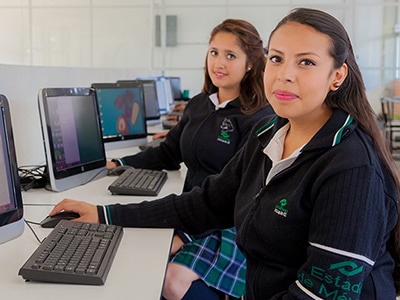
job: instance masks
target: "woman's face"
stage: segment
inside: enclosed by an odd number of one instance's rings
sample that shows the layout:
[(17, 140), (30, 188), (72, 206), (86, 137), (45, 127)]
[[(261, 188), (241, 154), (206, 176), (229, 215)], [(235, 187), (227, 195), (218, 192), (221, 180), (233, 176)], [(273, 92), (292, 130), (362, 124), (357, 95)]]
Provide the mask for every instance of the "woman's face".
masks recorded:
[(334, 69), (334, 61), (329, 52), (331, 45), (331, 41), (328, 36), (317, 31), (309, 26), (293, 22), (290, 22), (278, 28), (271, 37), (269, 46), (267, 63), (264, 74), (264, 87), (267, 98), (278, 115), (293, 121), (299, 121), (304, 122), (326, 118), (331, 115), (331, 109), (325, 105), (325, 99), (329, 91), (335, 89), (338, 84), (342, 83), (347, 72), (346, 65), (338, 69)]
[(219, 93), (224, 92), (232, 93), (236, 98), (240, 92), (240, 83), (246, 72), (248, 67), (247, 64), (247, 55), (241, 48), (238, 43), (236, 36), (234, 34), (225, 32), (218, 32), (210, 42), (207, 57), (207, 68), (211, 79), (214, 85), (219, 88)]

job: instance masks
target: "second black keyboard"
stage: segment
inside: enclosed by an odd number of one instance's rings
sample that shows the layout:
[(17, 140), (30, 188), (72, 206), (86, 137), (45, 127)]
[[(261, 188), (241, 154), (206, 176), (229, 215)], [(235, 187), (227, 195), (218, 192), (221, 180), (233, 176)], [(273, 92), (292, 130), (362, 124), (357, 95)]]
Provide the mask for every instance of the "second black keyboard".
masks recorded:
[(134, 195), (151, 196), (157, 196), (160, 190), (163, 186), (167, 178), (167, 174), (165, 171), (133, 168), (129, 168), (122, 173), (108, 188), (112, 194)]

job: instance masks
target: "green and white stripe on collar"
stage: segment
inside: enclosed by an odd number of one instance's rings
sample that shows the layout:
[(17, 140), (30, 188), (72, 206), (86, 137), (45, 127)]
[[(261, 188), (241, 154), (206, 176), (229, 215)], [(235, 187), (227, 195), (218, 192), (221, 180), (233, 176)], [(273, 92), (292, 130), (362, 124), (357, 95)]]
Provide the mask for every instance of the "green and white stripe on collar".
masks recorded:
[(342, 135), (344, 131), (353, 121), (353, 117), (350, 115), (349, 114), (343, 124), (336, 133), (333, 138), (332, 145), (333, 146), (334, 146), (340, 143), (342, 136)]
[(258, 129), (256, 131), (256, 135), (259, 136), (263, 134), (263, 133), (267, 131), (274, 126), (274, 124), (276, 121), (278, 117), (277, 116), (273, 118), (269, 121), (269, 122)]

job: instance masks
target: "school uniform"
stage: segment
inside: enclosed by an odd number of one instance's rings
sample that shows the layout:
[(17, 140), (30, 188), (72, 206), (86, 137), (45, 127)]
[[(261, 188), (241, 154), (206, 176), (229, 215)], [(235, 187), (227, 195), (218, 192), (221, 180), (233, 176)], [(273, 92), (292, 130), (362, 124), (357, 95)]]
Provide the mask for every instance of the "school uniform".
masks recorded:
[[(279, 145), (271, 146), (271, 141), (280, 141), (288, 121), (278, 117), (264, 120), (250, 136), (248, 142), (228, 164), (220, 174), (208, 177), (202, 187), (180, 195), (170, 195), (160, 200), (138, 204), (98, 206), (101, 221), (137, 227), (174, 227), (195, 234), (214, 228), (228, 228), (234, 225), (237, 230), (237, 244), (247, 260), (246, 299), (396, 299), (392, 275), (394, 268), (394, 262), (389, 252), (390, 244), (398, 216), (398, 200), (395, 185), (392, 178), (377, 156), (369, 136), (363, 131), (352, 117), (340, 109), (336, 109), (328, 121), (309, 142), (288, 158), (289, 162), (274, 160)], [(285, 165), (280, 169), (280, 162)], [(271, 170), (274, 174), (268, 177)]]
[[(216, 94), (210, 94), (200, 93), (189, 101), (186, 106), (182, 117), (177, 124), (169, 131), (165, 141), (161, 143), (159, 147), (149, 148), (135, 155), (124, 157), (119, 160), (125, 165), (129, 165), (139, 168), (175, 170), (180, 168), (180, 164), (184, 162), (187, 167), (187, 171), (183, 191), (189, 191), (196, 186), (200, 186), (207, 176), (220, 172), (227, 163), (244, 144), (253, 126), (262, 118), (273, 113), (272, 107), (268, 106), (251, 115), (245, 115), (241, 111), (239, 98), (219, 105)], [(170, 261), (181, 264), (195, 271), (208, 285), (222, 292), (238, 298), (245, 292), (245, 282), (246, 264), (245, 259), (237, 247), (235, 240), (236, 233), (234, 227), (226, 230), (209, 232), (205, 235), (197, 236), (187, 235), (183, 236), (186, 243), (183, 247)]]

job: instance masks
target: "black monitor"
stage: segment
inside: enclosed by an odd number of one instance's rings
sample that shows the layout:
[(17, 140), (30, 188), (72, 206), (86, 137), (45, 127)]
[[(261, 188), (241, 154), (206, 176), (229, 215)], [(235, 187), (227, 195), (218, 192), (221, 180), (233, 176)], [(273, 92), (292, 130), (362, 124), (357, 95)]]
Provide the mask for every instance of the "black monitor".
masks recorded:
[(147, 141), (147, 129), (145, 113), (145, 108), (143, 92), (143, 85), (139, 82), (132, 82), (123, 86), (118, 85), (115, 81), (115, 83), (93, 83), (91, 87), (95, 89), (99, 107), (102, 131), (103, 140), (106, 150), (135, 146), (141, 145)]
[(50, 185), (50, 189), (54, 191), (62, 191), (92, 181), (92, 180), (106, 175), (106, 159), (104, 146), (102, 140), (101, 128), (97, 103), (94, 89), (88, 88), (44, 88), (39, 91), (38, 100), (40, 116)]
[(22, 234), (24, 230), (23, 211), (23, 206), (19, 180), (18, 171), (11, 120), (9, 107), (7, 99), (4, 95), (0, 95), (0, 189), (1, 193), (0, 200), (0, 244), (4, 243), (17, 237)]
[(159, 104), (160, 114), (166, 114), (173, 108), (174, 104), (174, 99), (172, 90), (170, 80), (165, 77), (161, 76), (159, 77), (138, 77), (137, 80), (154, 80), (156, 84), (156, 88), (157, 96)]
[(181, 79), (180, 77), (168, 76), (169, 77), (164, 77), (170, 82), (172, 95), (173, 95), (173, 99), (176, 101), (182, 100), (183, 98), (181, 84)]
[(160, 121), (161, 116), (158, 98), (156, 84), (155, 80), (144, 80), (137, 79), (139, 80), (120, 80), (116, 83), (121, 86), (129, 86), (133, 82), (137, 81), (142, 84), (143, 88), (143, 93), (145, 105), (145, 109), (147, 124), (150, 121)]

